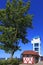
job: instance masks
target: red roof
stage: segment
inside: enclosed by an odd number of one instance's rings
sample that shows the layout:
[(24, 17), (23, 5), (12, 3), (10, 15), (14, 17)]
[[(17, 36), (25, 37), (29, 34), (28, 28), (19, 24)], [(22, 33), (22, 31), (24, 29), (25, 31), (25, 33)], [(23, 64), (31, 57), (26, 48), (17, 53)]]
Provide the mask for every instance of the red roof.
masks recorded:
[(27, 54), (39, 56), (40, 55), (36, 52), (31, 50), (27, 51), (25, 51), (22, 53), (23, 55)]

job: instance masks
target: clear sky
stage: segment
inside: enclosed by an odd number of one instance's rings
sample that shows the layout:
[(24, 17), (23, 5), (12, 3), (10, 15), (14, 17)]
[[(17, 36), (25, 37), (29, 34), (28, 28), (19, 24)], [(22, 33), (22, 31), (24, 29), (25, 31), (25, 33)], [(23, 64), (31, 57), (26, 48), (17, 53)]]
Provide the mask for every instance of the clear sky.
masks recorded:
[[(34, 14), (33, 21), (32, 20), (33, 26), (35, 28), (31, 29), (28, 29), (27, 32), (27, 37), (29, 40), (33, 40), (31, 39), (38, 36), (41, 38), (41, 55), (43, 55), (43, 0), (31, 0), (31, 5), (30, 9), (28, 13), (33, 14)], [(25, 44), (25, 45), (21, 43), (21, 40), (19, 45), (21, 46), (22, 51), (19, 51), (15, 52), (14, 57), (20, 57), (22, 52), (25, 50), (32, 50), (32, 44), (31, 43)], [(3, 50), (0, 50), (0, 58), (3, 58), (10, 57), (10, 54), (6, 54)], [(8, 0), (0, 0), (0, 9), (5, 8), (6, 2)], [(26, 1), (27, 0), (25, 0), (25, 1)]]

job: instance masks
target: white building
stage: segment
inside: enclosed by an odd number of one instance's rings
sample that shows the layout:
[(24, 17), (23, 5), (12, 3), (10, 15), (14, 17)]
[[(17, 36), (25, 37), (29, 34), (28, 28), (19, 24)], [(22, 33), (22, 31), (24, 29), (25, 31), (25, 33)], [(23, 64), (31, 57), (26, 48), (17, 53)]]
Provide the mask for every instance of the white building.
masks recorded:
[(39, 37), (36, 38), (33, 38), (31, 41), (31, 42), (33, 45), (33, 51), (35, 51), (39, 53), (40, 56), (40, 46), (41, 42)]

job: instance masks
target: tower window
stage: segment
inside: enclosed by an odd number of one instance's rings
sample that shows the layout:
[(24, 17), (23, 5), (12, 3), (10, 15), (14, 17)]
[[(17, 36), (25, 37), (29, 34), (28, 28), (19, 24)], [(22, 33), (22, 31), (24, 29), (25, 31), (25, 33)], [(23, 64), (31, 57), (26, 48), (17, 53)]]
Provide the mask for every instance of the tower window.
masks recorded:
[(35, 48), (35, 51), (39, 51), (39, 49), (37, 48)]
[(34, 46), (39, 46), (39, 44), (37, 43), (35, 43)]

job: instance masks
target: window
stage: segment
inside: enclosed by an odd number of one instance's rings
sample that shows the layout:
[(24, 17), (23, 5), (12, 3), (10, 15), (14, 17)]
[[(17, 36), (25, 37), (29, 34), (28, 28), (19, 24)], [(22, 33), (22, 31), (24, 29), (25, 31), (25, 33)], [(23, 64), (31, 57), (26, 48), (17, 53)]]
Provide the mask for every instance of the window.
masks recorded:
[(36, 47), (40, 45), (37, 43), (35, 43), (34, 46), (36, 46)]
[(39, 51), (39, 49), (37, 48), (35, 48), (35, 51)]

